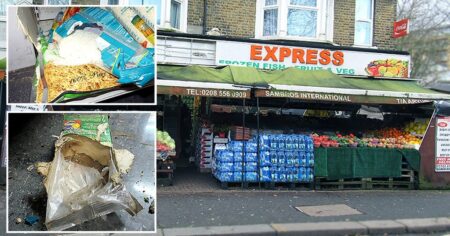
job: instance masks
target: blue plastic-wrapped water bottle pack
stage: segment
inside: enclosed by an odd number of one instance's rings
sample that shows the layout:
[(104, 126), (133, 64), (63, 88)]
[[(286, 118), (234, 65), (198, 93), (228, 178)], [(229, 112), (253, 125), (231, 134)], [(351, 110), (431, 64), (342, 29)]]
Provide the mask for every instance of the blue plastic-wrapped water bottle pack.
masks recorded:
[[(314, 177), (314, 148), (312, 138), (308, 135), (302, 135), (292, 134), (288, 135), (282, 134), (261, 134), (259, 138), (255, 137), (247, 141), (230, 141), (225, 150), (218, 150), (214, 153), (215, 159), (213, 167), (213, 172), (215, 177), (222, 182), (284, 182), (288, 183), (307, 182), (312, 182)], [(259, 157), (258, 154), (258, 141), (259, 143)]]

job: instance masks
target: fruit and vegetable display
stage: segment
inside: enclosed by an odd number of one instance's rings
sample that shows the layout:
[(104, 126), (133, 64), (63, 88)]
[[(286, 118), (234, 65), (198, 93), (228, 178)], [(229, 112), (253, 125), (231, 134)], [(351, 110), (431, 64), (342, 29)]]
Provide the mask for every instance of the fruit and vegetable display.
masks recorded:
[(370, 76), (381, 77), (398, 77), (407, 78), (408, 76), (408, 61), (404, 61), (396, 59), (387, 59), (385, 60), (375, 60), (369, 63), (366, 69), (366, 71)]
[(167, 132), (158, 130), (157, 133), (157, 152), (163, 152), (174, 151), (176, 146), (175, 143), (175, 142)]
[(259, 136), (259, 157), (258, 154), (258, 142), (256, 136), (248, 141), (232, 141), (223, 149), (215, 151), (214, 159), (213, 172), (214, 176), (222, 182), (285, 182), (289, 183), (304, 182), (312, 182), (314, 175), (314, 151), (313, 142), (310, 135), (298, 135), (294, 134), (290, 135), (278, 134), (263, 134)]
[(420, 146), (422, 139), (427, 127), (427, 120), (417, 121), (407, 123), (403, 128), (385, 128), (377, 130), (369, 131), (363, 134), (362, 137), (358, 137), (351, 133), (344, 135), (337, 132), (337, 133), (330, 135), (325, 135), (313, 134), (312, 137), (313, 138), (315, 147), (366, 147), (389, 148), (397, 148), (401, 149), (404, 148), (408, 149), (417, 148)]

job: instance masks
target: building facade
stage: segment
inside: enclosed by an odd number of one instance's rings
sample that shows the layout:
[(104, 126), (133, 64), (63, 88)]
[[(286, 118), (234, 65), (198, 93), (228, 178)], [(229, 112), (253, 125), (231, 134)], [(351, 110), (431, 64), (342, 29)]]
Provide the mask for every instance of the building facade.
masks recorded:
[(160, 29), (164, 28), (192, 34), (203, 34), (214, 29), (215, 34), (233, 37), (251, 38), (275, 40), (311, 41), (328, 43), (343, 46), (351, 46), (384, 49), (394, 49), (394, 40), (391, 36), (396, 15), (397, 1), (392, 0), (276, 0), (149, 0), (72, 0), (72, 4), (117, 4), (121, 5), (130, 4), (136, 5), (149, 4), (154, 4), (162, 9), (159, 15)]

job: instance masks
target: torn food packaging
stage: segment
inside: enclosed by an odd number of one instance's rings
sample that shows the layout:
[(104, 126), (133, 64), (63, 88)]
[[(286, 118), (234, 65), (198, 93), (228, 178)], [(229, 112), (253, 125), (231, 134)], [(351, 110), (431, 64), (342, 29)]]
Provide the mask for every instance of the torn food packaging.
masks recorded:
[(135, 215), (143, 209), (136, 199), (127, 191), (124, 185), (121, 181), (113, 181), (114, 176), (120, 175), (116, 159), (111, 147), (103, 145), (99, 142), (84, 136), (76, 134), (65, 134), (58, 139), (55, 145), (55, 157), (50, 167), (45, 183), (45, 187), (48, 195), (46, 217), (45, 223), (48, 230), (57, 231), (64, 230), (87, 221), (106, 214), (124, 209), (131, 215)]

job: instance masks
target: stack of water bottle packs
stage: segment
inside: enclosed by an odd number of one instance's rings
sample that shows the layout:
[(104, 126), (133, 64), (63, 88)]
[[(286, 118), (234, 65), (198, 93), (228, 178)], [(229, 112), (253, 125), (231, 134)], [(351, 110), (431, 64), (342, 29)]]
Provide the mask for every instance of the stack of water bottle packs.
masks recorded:
[(293, 134), (289, 135), (279, 134), (262, 134), (259, 139), (260, 143), (260, 167), (259, 173), (261, 182), (285, 182), (289, 183), (308, 182), (312, 182), (314, 177), (314, 147), (312, 138), (308, 135), (301, 135)]
[(216, 178), (222, 182), (284, 182), (289, 183), (308, 182), (312, 182), (314, 173), (314, 150), (313, 141), (309, 135), (303, 135), (265, 134), (259, 135), (259, 159), (258, 156), (258, 147), (257, 138), (255, 137), (247, 141), (230, 141), (225, 149), (215, 150), (213, 169), (213, 173)]
[(258, 182), (258, 167), (257, 146), (256, 139), (246, 141), (230, 141), (227, 145), (226, 149), (220, 150), (215, 150), (215, 159), (213, 167), (213, 173), (216, 178), (222, 182)]

